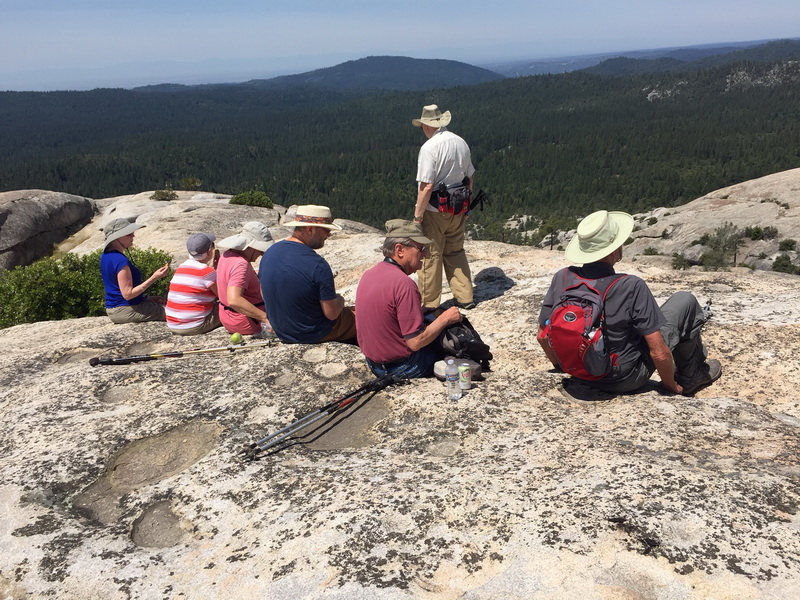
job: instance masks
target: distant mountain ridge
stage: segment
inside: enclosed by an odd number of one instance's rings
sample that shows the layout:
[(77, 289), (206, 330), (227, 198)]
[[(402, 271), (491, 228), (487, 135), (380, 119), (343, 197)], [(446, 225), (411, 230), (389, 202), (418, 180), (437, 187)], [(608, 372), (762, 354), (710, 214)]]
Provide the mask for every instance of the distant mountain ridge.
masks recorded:
[(235, 84), (217, 84), (198, 86), (167, 84), (135, 88), (135, 91), (167, 92), (184, 90), (194, 87), (245, 87), (261, 89), (316, 88), (339, 90), (370, 90), (409, 91), (479, 84), (506, 78), (505, 76), (483, 68), (452, 60), (430, 59), (420, 59), (398, 56), (372, 56), (350, 61), (333, 66), (293, 75), (287, 75), (266, 79), (257, 79)]
[(655, 58), (635, 58), (620, 56), (608, 59), (595, 66), (582, 69), (582, 71), (599, 75), (633, 75), (643, 73), (652, 73), (682, 71), (696, 71), (734, 63), (747, 62), (769, 63), (794, 59), (800, 59), (800, 39), (775, 41), (743, 49), (738, 49), (727, 52), (708, 54), (690, 52), (686, 49), (679, 50), (669, 55)]
[[(617, 62), (617, 59), (623, 58), (639, 62), (651, 62), (652, 68), (645, 72), (661, 72), (670, 61), (660, 59), (673, 59), (678, 62), (673, 64), (689, 63), (709, 59), (705, 67), (740, 60), (729, 56), (733, 53), (771, 44), (780, 43), (787, 40), (757, 40), (751, 41), (716, 44), (705, 44), (695, 46), (612, 52), (534, 60), (520, 60), (508, 62), (498, 62), (481, 65), (507, 77), (517, 77), (542, 74), (556, 74), (590, 69), (608, 61)], [(618, 61), (618, 64), (627, 64), (627, 61)], [(719, 62), (710, 62), (719, 57)], [(797, 41), (796, 38), (788, 41)]]

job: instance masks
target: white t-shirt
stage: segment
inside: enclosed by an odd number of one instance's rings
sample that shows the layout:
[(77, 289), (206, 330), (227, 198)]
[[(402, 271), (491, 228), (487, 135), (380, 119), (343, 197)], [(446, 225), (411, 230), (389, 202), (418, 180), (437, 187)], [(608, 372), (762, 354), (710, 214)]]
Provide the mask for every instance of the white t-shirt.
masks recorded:
[[(466, 142), (460, 137), (443, 127), (424, 143), (420, 150), (418, 158), (418, 167), (416, 179), (418, 183), (431, 183), (437, 186), (443, 182), (449, 187), (461, 183), (465, 177), (472, 177), (475, 169), (471, 161), (470, 149)], [(429, 205), (425, 209), (436, 212), (436, 209)]]

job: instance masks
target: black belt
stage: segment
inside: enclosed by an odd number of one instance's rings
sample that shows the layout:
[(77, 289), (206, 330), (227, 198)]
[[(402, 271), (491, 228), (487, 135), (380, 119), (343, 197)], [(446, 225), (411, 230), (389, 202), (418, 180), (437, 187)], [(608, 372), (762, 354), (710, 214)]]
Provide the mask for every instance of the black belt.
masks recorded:
[(377, 362), (365, 357), (368, 363), (372, 366), (380, 367), (385, 370), (389, 370), (395, 367), (399, 366), (403, 364), (407, 361), (409, 357), (400, 358), (394, 361), (388, 362)]

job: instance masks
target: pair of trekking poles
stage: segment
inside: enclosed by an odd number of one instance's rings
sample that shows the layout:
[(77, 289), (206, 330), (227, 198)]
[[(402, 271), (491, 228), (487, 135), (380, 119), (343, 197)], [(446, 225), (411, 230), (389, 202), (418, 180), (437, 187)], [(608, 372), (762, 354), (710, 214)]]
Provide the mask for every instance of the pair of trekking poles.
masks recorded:
[[(313, 441), (337, 424), (332, 422), (343, 413), (345, 409), (366, 396), (362, 406), (380, 391), (391, 385), (408, 381), (389, 375), (384, 375), (319, 408), (272, 434), (266, 436), (250, 444), (246, 444), (242, 455), (249, 460), (254, 460), (269, 450), (274, 453), (294, 445)], [(212, 348), (119, 357), (94, 357), (89, 360), (90, 366), (107, 365), (123, 365), (168, 358), (177, 358), (189, 355), (219, 352), (233, 352), (237, 350), (268, 346), (272, 345), (273, 341), (267, 341)], [(294, 435), (302, 430), (306, 429), (325, 418), (329, 419), (317, 427), (301, 435)], [(329, 428), (321, 431), (329, 423), (331, 424)], [(313, 437), (318, 431), (319, 435)]]
[[(268, 451), (272, 454), (297, 444), (309, 443), (315, 440), (336, 425), (339, 421), (333, 422), (351, 405), (363, 398), (362, 406), (370, 400), (380, 391), (392, 385), (409, 381), (390, 375), (384, 375), (307, 414), (281, 429), (254, 442), (246, 445), (243, 450), (243, 456), (248, 460), (256, 460), (259, 456)], [(324, 419), (328, 419), (316, 427), (296, 436), (301, 430), (305, 430)], [(322, 429), (329, 425), (328, 429)]]

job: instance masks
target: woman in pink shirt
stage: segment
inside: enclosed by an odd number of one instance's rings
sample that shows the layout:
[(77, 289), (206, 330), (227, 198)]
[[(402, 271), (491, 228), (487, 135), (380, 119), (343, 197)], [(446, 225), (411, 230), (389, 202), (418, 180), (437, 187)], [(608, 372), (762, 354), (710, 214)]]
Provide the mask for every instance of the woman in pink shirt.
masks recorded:
[(265, 327), (268, 332), (270, 328), (264, 306), (259, 280), (252, 265), (273, 242), (270, 232), (263, 223), (253, 221), (245, 224), (241, 233), (224, 239), (218, 243), (219, 248), (227, 249), (221, 254), (217, 267), (217, 287), (221, 309), (219, 313), (220, 321), (227, 331), (247, 335), (260, 334)]

